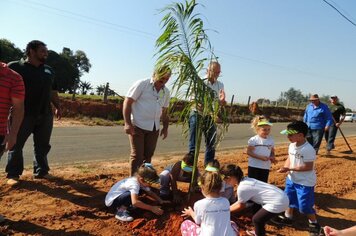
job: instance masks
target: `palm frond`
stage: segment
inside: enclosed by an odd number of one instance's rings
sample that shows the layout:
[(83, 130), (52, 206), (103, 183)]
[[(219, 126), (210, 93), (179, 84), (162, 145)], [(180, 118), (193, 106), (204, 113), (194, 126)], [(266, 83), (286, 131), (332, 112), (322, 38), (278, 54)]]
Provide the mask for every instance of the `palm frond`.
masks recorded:
[[(209, 63), (212, 59), (216, 59), (204, 27), (204, 23), (199, 13), (195, 13), (195, 9), (200, 5), (194, 0), (181, 3), (173, 3), (160, 10), (164, 15), (161, 22), (161, 26), (163, 31), (156, 41), (157, 51), (155, 55), (157, 58), (156, 66), (165, 65), (169, 65), (177, 75), (172, 88), (172, 94), (179, 99), (187, 101), (185, 106), (179, 115), (179, 119), (183, 125), (183, 134), (188, 134), (189, 116), (192, 106), (199, 106), (202, 112), (202, 116), (212, 116), (210, 124), (204, 124), (201, 118), (197, 122), (195, 165), (198, 158), (203, 125), (209, 125), (217, 118), (222, 116), (213, 91), (200, 76), (202, 70), (205, 64)], [(219, 135), (218, 140), (221, 140), (227, 127), (227, 119), (223, 119), (223, 123), (219, 127)]]

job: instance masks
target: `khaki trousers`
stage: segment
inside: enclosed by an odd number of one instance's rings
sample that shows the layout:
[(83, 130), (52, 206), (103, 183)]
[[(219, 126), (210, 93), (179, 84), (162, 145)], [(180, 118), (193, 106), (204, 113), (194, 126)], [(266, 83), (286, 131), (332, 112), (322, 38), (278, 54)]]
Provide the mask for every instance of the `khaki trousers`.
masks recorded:
[(151, 163), (151, 160), (155, 150), (159, 134), (159, 130), (150, 131), (141, 129), (141, 128), (135, 126), (134, 129), (134, 133), (133, 135), (129, 135), (129, 139), (131, 148), (130, 161), (130, 176), (133, 176), (139, 167), (144, 163)]

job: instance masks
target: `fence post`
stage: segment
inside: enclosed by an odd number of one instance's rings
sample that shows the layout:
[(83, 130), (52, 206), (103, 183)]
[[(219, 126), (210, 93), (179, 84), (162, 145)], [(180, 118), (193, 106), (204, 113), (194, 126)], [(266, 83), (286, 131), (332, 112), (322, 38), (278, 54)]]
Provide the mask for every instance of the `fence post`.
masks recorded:
[(105, 103), (107, 103), (107, 99), (109, 87), (109, 84), (108, 81), (105, 87), (103, 101)]

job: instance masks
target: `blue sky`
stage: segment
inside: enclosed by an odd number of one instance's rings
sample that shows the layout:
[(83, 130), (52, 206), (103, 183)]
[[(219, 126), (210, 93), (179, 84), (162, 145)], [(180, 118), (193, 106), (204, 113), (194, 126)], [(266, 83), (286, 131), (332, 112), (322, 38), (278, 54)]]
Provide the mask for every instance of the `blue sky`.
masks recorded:
[[(291, 87), (301, 90), (303, 94), (310, 93), (329, 95), (336, 94), (347, 107), (356, 110), (356, 28), (322, 0), (206, 0), (200, 1), (204, 6), (197, 9), (205, 18), (205, 28), (212, 29), (208, 35), (222, 66), (222, 76), (220, 80), (224, 82), (228, 102), (235, 95), (234, 102), (247, 103), (249, 95), (253, 101), (259, 98), (277, 99), (282, 91), (286, 91)], [(0, 38), (7, 38), (22, 50), (31, 39), (38, 39), (44, 41), (49, 49), (59, 52), (65, 47), (85, 51), (92, 65), (90, 73), (83, 76), (82, 80), (88, 81), (95, 86), (109, 82), (112, 89), (123, 95), (136, 80), (151, 76), (155, 60), (155, 41), (161, 32), (159, 23), (162, 17), (157, 11), (172, 1), (162, 0), (60, 0), (0, 0), (0, 23), (1, 21)], [(328, 0), (352, 21), (356, 23), (356, 0)]]

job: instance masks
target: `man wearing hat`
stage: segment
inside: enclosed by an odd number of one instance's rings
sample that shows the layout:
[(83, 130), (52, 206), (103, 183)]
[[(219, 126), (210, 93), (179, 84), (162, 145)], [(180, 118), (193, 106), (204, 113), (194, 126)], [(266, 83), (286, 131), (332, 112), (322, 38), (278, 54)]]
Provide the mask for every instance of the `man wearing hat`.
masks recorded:
[(329, 155), (331, 150), (335, 148), (334, 143), (338, 128), (344, 120), (346, 111), (344, 106), (340, 103), (338, 97), (334, 95), (330, 97), (330, 101), (331, 105), (329, 106), (332, 113), (333, 121), (332, 125), (330, 126), (328, 131), (325, 132), (325, 139), (327, 143), (327, 154)]
[(303, 121), (308, 125), (308, 132), (306, 137), (308, 142), (313, 146), (317, 155), (325, 130), (326, 132), (333, 123), (332, 116), (330, 111), (327, 105), (321, 102), (320, 102), (318, 94), (314, 94), (309, 98), (310, 104), (306, 108)]

